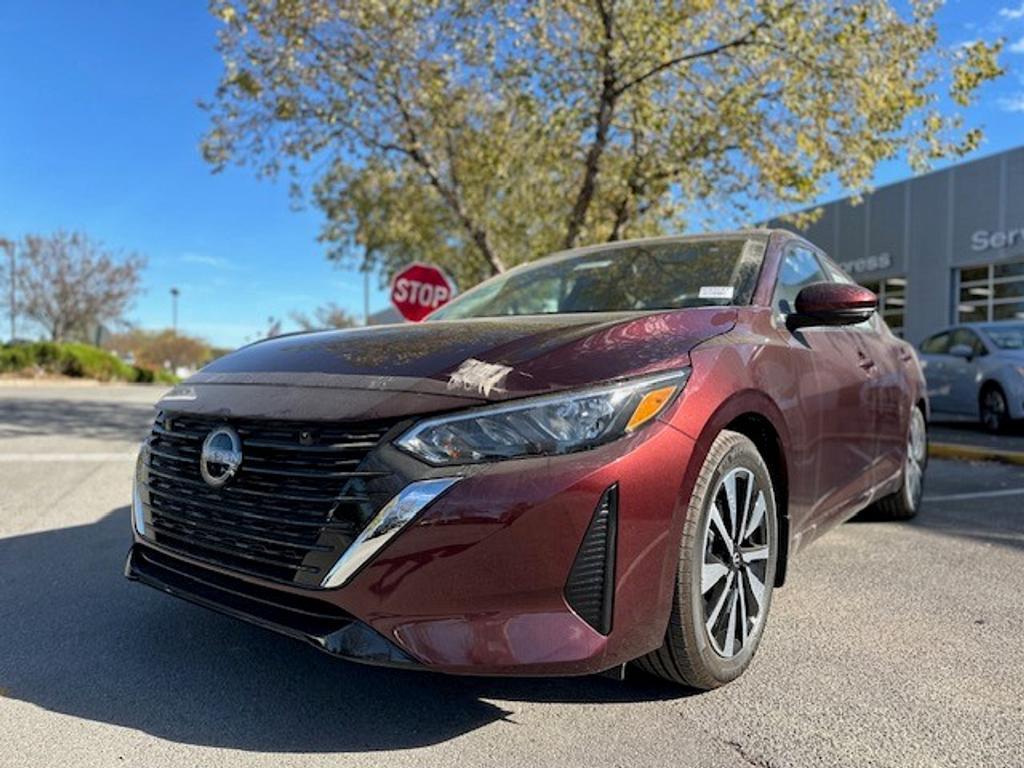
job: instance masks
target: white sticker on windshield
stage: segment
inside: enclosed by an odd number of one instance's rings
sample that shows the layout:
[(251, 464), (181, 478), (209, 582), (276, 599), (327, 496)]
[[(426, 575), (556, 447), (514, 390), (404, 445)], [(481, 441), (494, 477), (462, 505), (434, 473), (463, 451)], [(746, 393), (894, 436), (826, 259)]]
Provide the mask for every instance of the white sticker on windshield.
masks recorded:
[(734, 288), (731, 286), (702, 286), (699, 291), (699, 298), (706, 299), (732, 299), (734, 295)]
[(595, 261), (588, 261), (582, 262), (573, 267), (573, 271), (579, 271), (604, 268), (612, 264), (612, 260)]

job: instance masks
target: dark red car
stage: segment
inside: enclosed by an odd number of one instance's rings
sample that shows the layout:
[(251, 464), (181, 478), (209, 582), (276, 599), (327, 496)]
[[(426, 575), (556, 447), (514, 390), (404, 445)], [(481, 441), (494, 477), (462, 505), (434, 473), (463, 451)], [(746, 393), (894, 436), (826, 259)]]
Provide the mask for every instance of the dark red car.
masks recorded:
[(629, 661), (677, 683), (708, 689), (735, 678), (748, 666), (763, 634), (774, 588), (782, 585), (790, 558), (823, 532), (873, 503), (890, 518), (909, 518), (918, 508), (926, 456), (927, 403), (921, 370), (912, 347), (894, 336), (875, 312), (875, 299), (812, 245), (786, 231), (756, 231), (627, 242), (566, 252), (515, 269), (463, 294), (421, 324), (302, 334), (257, 343), (218, 360), (166, 396), (138, 461), (133, 502), (134, 540), (126, 575), (172, 594), (308, 641), (333, 654), (364, 662), (487, 675), (575, 675), (618, 669)]

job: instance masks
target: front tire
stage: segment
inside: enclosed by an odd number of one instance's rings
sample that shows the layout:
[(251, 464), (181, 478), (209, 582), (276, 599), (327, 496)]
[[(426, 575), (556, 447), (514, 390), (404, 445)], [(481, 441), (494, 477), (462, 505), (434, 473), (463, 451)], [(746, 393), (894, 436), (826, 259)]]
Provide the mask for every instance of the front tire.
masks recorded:
[(997, 384), (987, 384), (981, 392), (979, 405), (980, 419), (984, 427), (991, 433), (998, 434), (1006, 431), (1009, 424), (1009, 411), (1005, 394)]
[(745, 435), (725, 430), (715, 440), (703, 464), (690, 501), (681, 542), (672, 610), (663, 645), (636, 662), (644, 670), (671, 682), (707, 691), (735, 679), (748, 667), (761, 640), (770, 606), (778, 554), (778, 520), (771, 474), (755, 445)]

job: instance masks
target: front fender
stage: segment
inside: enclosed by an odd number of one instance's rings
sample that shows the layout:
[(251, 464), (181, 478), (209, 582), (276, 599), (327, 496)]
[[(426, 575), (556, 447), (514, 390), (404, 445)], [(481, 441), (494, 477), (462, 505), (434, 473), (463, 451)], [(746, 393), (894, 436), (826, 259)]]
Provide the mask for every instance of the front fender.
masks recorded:
[(1024, 362), (1018, 364), (1007, 362), (989, 372), (979, 388), (979, 394), (984, 385), (990, 382), (996, 382), (1006, 395), (1009, 414), (1012, 419), (1024, 419), (1024, 367)]

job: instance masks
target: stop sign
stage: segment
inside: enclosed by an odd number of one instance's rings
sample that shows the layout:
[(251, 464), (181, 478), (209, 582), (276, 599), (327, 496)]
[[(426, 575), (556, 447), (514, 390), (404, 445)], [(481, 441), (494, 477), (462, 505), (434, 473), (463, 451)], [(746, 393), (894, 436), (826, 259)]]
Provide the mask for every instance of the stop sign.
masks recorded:
[(414, 262), (394, 275), (391, 285), (391, 301), (400, 314), (408, 321), (417, 322), (421, 321), (433, 310), (447, 303), (454, 293), (454, 284), (448, 276), (437, 267), (419, 262)]

